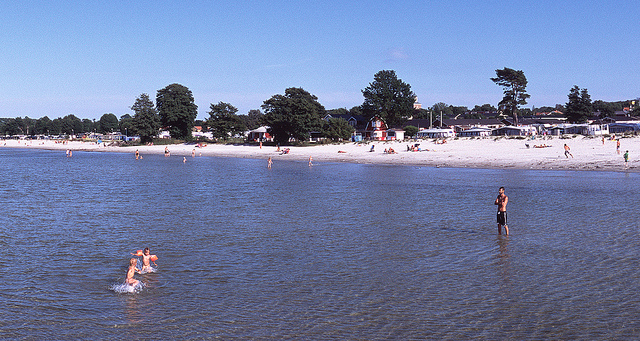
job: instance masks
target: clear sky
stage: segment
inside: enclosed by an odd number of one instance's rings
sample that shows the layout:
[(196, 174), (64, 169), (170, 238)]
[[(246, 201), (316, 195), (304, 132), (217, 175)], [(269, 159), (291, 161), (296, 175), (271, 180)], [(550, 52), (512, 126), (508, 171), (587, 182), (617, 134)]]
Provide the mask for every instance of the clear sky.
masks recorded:
[(225, 1), (38, 1), (0, 1), (0, 117), (55, 118), (73, 114), (80, 118), (98, 119), (105, 113), (132, 114), (130, 107), (141, 93), (148, 93), (154, 100), (158, 90), (172, 83), (181, 83), (192, 91), (199, 110), (198, 119), (207, 119), (210, 104), (222, 101), (237, 106), (239, 115), (260, 107), (266, 99), (291, 87), (301, 87), (315, 95), (327, 109), (356, 106), (363, 103), (361, 91), (371, 83), (376, 72), (390, 69), (411, 86), (425, 108), (439, 102), (471, 108), (486, 103), (496, 106), (502, 97), (502, 90), (490, 80), (496, 69), (507, 67), (523, 71), (528, 80), (529, 108), (566, 103), (569, 90), (575, 85), (587, 89), (593, 100), (617, 101), (640, 98), (640, 77), (638, 71), (640, 48), (639, 1), (601, 1), (491, 1), (331, 1)]

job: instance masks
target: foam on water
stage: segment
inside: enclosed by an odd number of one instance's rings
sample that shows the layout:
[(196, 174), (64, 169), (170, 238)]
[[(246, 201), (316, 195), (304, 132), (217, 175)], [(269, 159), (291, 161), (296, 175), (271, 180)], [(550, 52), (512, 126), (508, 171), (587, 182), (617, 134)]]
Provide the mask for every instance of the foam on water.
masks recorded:
[(154, 273), (158, 271), (156, 267), (150, 267), (150, 268), (145, 270), (141, 270), (140, 274), (143, 274)]
[(144, 289), (145, 285), (142, 281), (140, 281), (134, 286), (130, 285), (126, 283), (112, 284), (109, 288), (109, 290), (111, 290), (117, 293), (124, 294), (135, 294), (140, 292)]

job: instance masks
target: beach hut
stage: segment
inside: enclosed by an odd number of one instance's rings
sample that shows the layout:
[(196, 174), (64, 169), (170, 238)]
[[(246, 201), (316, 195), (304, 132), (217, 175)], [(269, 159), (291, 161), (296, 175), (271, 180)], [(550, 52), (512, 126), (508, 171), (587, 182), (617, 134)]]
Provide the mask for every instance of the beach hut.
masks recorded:
[(490, 136), (493, 129), (481, 127), (474, 127), (469, 129), (462, 131), (458, 133), (458, 136), (463, 137), (483, 137)]
[(405, 131), (401, 129), (388, 129), (387, 132), (387, 140), (404, 140), (404, 133)]
[(365, 129), (364, 134), (364, 139), (377, 140), (387, 140), (387, 131), (388, 129), (386, 123), (382, 119), (377, 116), (375, 116), (369, 120)]
[(455, 137), (455, 133), (453, 129), (449, 128), (445, 128), (441, 129), (437, 128), (434, 128), (430, 129), (423, 129), (419, 131), (418, 130), (417, 136), (420, 138), (444, 138)]
[(624, 123), (620, 122), (622, 123), (612, 123), (608, 125), (609, 131), (612, 134), (616, 134), (628, 132), (636, 132), (640, 131), (640, 123)]
[(272, 141), (272, 137), (268, 132), (269, 127), (267, 126), (263, 126), (250, 131), (249, 132), (247, 136), (248, 141)]
[(532, 126), (504, 126), (492, 131), (493, 136), (526, 136), (530, 134), (536, 134), (537, 132), (536, 128)]

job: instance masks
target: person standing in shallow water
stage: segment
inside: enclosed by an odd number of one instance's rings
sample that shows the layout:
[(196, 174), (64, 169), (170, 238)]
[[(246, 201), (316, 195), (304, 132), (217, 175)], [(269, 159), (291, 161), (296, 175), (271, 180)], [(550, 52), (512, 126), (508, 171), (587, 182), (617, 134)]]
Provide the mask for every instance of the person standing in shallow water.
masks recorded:
[(505, 235), (509, 235), (509, 231), (507, 223), (507, 215), (506, 208), (508, 201), (508, 196), (505, 195), (504, 191), (505, 191), (504, 187), (499, 187), (499, 193), (494, 204), (498, 206), (497, 218), (498, 230), (498, 235), (502, 234), (502, 227), (504, 225)]

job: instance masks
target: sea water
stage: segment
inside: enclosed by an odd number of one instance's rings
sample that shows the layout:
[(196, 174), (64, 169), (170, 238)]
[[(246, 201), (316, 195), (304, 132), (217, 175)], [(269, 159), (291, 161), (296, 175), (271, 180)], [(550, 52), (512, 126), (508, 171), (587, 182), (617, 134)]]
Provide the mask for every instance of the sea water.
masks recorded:
[[(0, 217), (0, 334), (2, 338), (47, 339), (75, 339), (131, 337), (149, 339), (462, 339), (634, 339), (640, 332), (639, 279), (639, 177), (637, 173), (560, 171), (456, 169), (315, 162), (312, 168), (306, 163), (276, 160), (271, 170), (264, 159), (192, 157), (146, 155), (138, 162), (131, 154), (78, 152), (68, 159), (62, 151), (0, 149), (0, 174), (3, 205)], [(122, 287), (131, 253), (146, 247), (159, 256), (157, 272), (134, 276), (143, 283), (135, 290)], [(494, 201), (500, 186), (507, 187), (510, 236), (497, 236)]]

